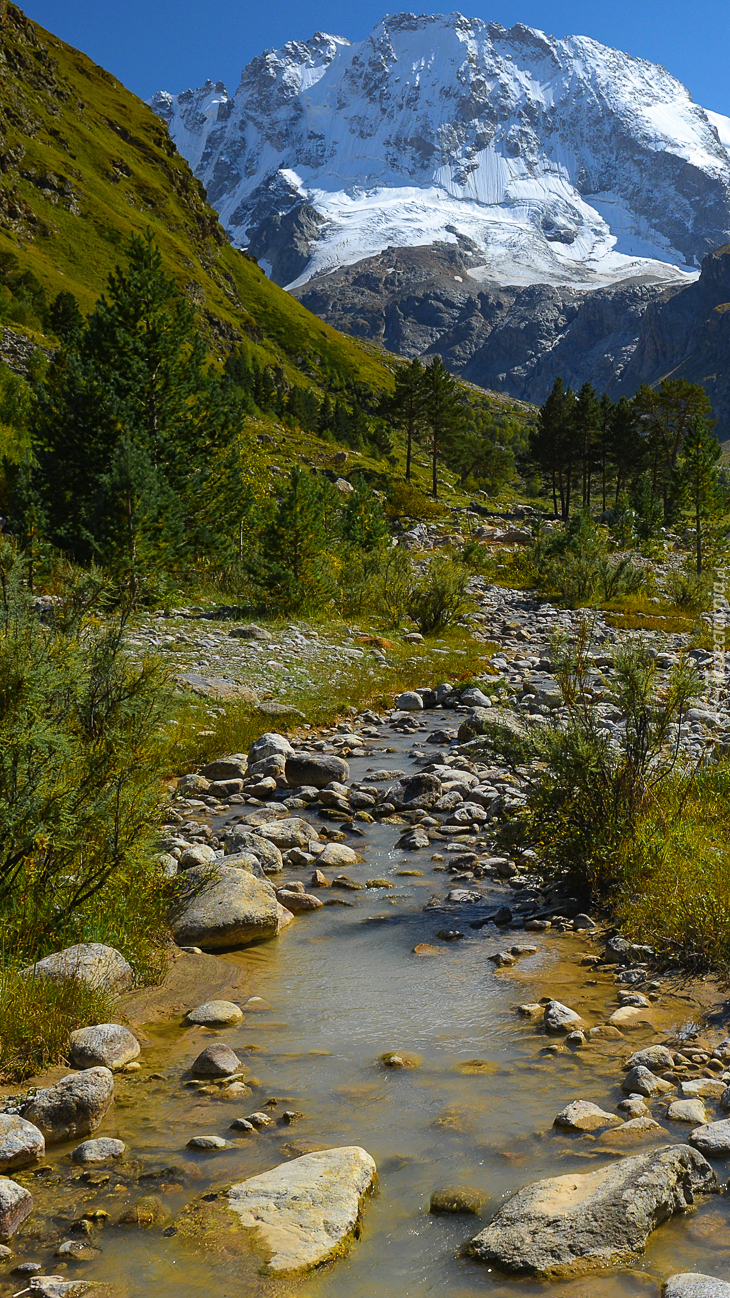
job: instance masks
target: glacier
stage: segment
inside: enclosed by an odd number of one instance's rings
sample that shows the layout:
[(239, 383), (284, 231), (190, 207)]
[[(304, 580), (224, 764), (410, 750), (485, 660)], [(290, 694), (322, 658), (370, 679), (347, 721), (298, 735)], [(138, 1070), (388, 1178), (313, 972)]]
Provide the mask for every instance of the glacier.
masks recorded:
[(703, 255), (730, 239), (730, 120), (696, 105), (687, 89), (665, 69), (578, 35), (558, 39), (519, 23), (510, 29), (459, 14), (417, 16), (406, 13), (384, 18), (361, 43), (323, 33), (264, 52), (248, 64), (232, 97), (220, 81), (175, 95), (161, 90), (150, 103), (201, 181), (236, 246), (252, 249), (270, 276), (289, 289), (393, 248), (467, 243), (480, 254), (469, 276), (512, 285), (543, 283), (591, 289), (628, 281), (678, 285), (696, 280)]

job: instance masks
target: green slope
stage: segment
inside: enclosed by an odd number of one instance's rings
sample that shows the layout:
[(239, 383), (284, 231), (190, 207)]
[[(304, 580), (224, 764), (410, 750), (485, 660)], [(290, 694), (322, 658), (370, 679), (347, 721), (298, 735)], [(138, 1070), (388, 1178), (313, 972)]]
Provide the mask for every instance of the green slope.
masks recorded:
[(244, 338), (263, 364), (279, 364), (285, 372), (309, 375), (311, 381), (349, 379), (377, 388), (392, 384), (391, 369), (375, 350), (351, 341), (318, 319), (270, 281), (251, 259), (231, 247), (199, 183), (169, 138), (166, 126), (146, 105), (91, 60), (28, 19), (17, 6), (0, 0), (0, 255), (10, 252), (41, 282), (50, 300), (63, 288), (74, 292), (84, 313), (92, 308), (130, 233), (153, 229), (167, 266), (198, 304), (219, 354)]

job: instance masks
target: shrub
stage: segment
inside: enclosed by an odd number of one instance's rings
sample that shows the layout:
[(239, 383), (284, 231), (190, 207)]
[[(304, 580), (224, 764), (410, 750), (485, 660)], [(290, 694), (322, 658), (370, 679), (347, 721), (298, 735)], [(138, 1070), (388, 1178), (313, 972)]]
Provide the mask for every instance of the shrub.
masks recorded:
[(8, 542), (0, 542), (0, 913), (6, 945), (20, 959), (31, 959), (75, 941), (114, 936), (114, 945), (125, 947), (138, 966), (153, 961), (150, 951), (162, 925), (162, 879), (153, 855), (162, 802), (161, 779), (166, 760), (164, 734), (172, 698), (163, 671), (153, 660), (133, 665), (124, 649), (125, 610), (106, 617), (104, 626), (93, 626), (90, 613), (98, 613), (104, 587), (94, 574), (70, 583), (47, 624), (41, 622), (25, 584), (25, 565)]
[(564, 879), (584, 896), (609, 897), (621, 878), (621, 855), (640, 822), (671, 782), (686, 774), (678, 758), (677, 726), (681, 730), (688, 706), (703, 688), (696, 671), (683, 662), (673, 670), (667, 686), (658, 687), (655, 663), (643, 644), (631, 645), (615, 657), (615, 679), (600, 692), (620, 710), (626, 726), (607, 738), (594, 696), (596, 675), (589, 657), (589, 627), (584, 620), (575, 643), (554, 642), (555, 673), (569, 714), (565, 723), (554, 722), (518, 736), (497, 725), (481, 745), (488, 754), (500, 753), (513, 766), (529, 766), (527, 807), (504, 826), (506, 837), (523, 839), (538, 851), (547, 874)]
[(467, 568), (444, 555), (438, 555), (430, 560), (423, 575), (416, 585), (407, 606), (408, 612), (422, 634), (431, 634), (442, 630), (453, 623), (466, 608), (466, 593), (470, 574)]
[(706, 572), (699, 575), (692, 569), (674, 570), (669, 573), (666, 580), (667, 591), (671, 600), (676, 606), (685, 610), (690, 613), (700, 613), (710, 610), (712, 599), (712, 575)]
[(438, 504), (425, 495), (422, 491), (411, 483), (403, 481), (392, 483), (388, 488), (385, 506), (385, 514), (391, 520), (403, 518), (415, 521), (425, 521), (439, 516), (441, 511)]

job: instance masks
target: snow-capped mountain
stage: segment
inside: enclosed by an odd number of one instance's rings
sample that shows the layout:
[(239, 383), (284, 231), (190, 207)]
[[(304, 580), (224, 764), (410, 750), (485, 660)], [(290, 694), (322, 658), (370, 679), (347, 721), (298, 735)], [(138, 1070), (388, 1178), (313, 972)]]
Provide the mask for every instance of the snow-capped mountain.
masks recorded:
[(207, 189), (208, 196), (237, 245), (249, 248), (275, 280), (289, 287), (391, 249), (460, 243), (472, 249), (470, 280), (513, 285), (544, 283), (587, 289), (629, 281), (677, 284), (696, 278), (702, 256), (730, 239), (730, 120), (702, 109), (667, 70), (577, 35), (558, 40), (520, 24), (508, 30), (454, 13), (444, 16), (402, 14), (385, 18), (361, 44), (323, 34), (264, 53), (246, 66), (232, 98), (220, 82), (178, 94), (157, 93), (151, 105), (167, 122), (173, 139)]

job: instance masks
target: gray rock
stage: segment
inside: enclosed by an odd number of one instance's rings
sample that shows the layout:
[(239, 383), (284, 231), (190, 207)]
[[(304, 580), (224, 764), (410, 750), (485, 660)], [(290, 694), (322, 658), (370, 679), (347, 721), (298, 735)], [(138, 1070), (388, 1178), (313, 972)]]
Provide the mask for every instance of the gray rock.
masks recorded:
[(251, 747), (248, 754), (248, 764), (251, 766), (270, 757), (289, 757), (293, 752), (291, 745), (285, 737), (275, 732), (266, 732), (257, 739)]
[(200, 843), (196, 843), (182, 850), (179, 861), (180, 870), (184, 870), (213, 864), (216, 858), (214, 849), (206, 844)]
[(222, 781), (239, 780), (245, 776), (247, 769), (247, 757), (243, 754), (232, 754), (216, 760), (203, 767), (200, 773), (206, 780), (217, 783)]
[(624, 1065), (624, 1069), (628, 1071), (636, 1067), (643, 1067), (655, 1072), (665, 1071), (672, 1068), (674, 1063), (673, 1053), (666, 1047), (659, 1045), (654, 1045), (641, 1050), (631, 1055)]
[(299, 1157), (231, 1187), (227, 1193), (228, 1209), (236, 1215), (251, 1245), (263, 1255), (265, 1274), (283, 1276), (305, 1273), (338, 1254), (357, 1231), (363, 1198), (373, 1185), (377, 1173), (373, 1159), (360, 1147), (347, 1147), (320, 1151)]
[(39, 1161), (45, 1154), (45, 1142), (42, 1132), (31, 1122), (15, 1114), (0, 1113), (0, 1172), (4, 1174), (33, 1164)]
[(229, 1148), (229, 1142), (222, 1138), (216, 1135), (205, 1135), (191, 1138), (187, 1143), (187, 1149), (203, 1151), (217, 1150)]
[(699, 1273), (683, 1273), (671, 1277), (666, 1283), (663, 1290), (663, 1298), (730, 1298), (730, 1283)]
[(30, 1282), (29, 1288), (21, 1292), (31, 1295), (31, 1298), (79, 1298), (93, 1290), (94, 1284), (78, 1279), (67, 1279), (59, 1275), (52, 1275), (46, 1276), (34, 1275)]
[(229, 1001), (223, 1000), (214, 1000), (203, 1004), (188, 1012), (187, 1018), (190, 1023), (198, 1025), (215, 1026), (231, 1026), (240, 1022), (243, 1018), (243, 1013), (239, 1006)]
[(693, 1099), (682, 1099), (674, 1101), (668, 1107), (666, 1116), (670, 1120), (698, 1124), (707, 1124), (707, 1115), (703, 1101), (699, 1098)]
[(496, 734), (507, 732), (514, 737), (523, 737), (524, 732), (522, 722), (513, 711), (504, 707), (492, 707), (490, 708), (472, 708), (460, 725), (457, 737), (460, 743), (464, 743), (473, 738), (484, 735), (493, 730)]
[(11, 1179), (4, 1177), (0, 1177), (0, 1240), (4, 1241), (9, 1239), (33, 1210), (33, 1200), (29, 1191)]
[(406, 691), (395, 697), (395, 708), (404, 711), (419, 711), (423, 710), (423, 701), (420, 694), (413, 691)]
[(617, 1115), (606, 1112), (596, 1105), (590, 1102), (582, 1100), (575, 1100), (568, 1105), (555, 1117), (554, 1126), (576, 1131), (592, 1131), (606, 1127), (620, 1125), (621, 1120)]
[(546, 1031), (554, 1033), (565, 1033), (573, 1030), (582, 1023), (581, 1016), (575, 1011), (556, 1000), (552, 1000), (545, 1006), (544, 1015), (544, 1023)]
[(182, 891), (172, 904), (170, 916), (171, 931), (178, 946), (197, 946), (207, 951), (247, 946), (276, 936), (280, 928), (280, 916), (274, 891), (269, 884), (243, 871), (217, 863), (209, 869), (192, 869), (182, 876), (184, 883)]
[(730, 1156), (730, 1119), (724, 1119), (694, 1128), (688, 1138), (689, 1142), (705, 1156), (709, 1158), (726, 1158)]
[(125, 1143), (120, 1140), (108, 1137), (88, 1140), (76, 1147), (72, 1154), (72, 1161), (77, 1164), (86, 1165), (91, 1165), (105, 1162), (122, 1157), (126, 1149)]
[(128, 1029), (119, 1024), (105, 1023), (74, 1031), (70, 1037), (71, 1062), (78, 1068), (85, 1069), (101, 1066), (114, 1071), (135, 1059), (140, 1053), (140, 1044)]
[(285, 777), (290, 787), (310, 786), (316, 789), (323, 789), (333, 781), (343, 784), (349, 779), (349, 765), (343, 758), (326, 754), (295, 753), (287, 758), (285, 768)]
[(491, 698), (487, 697), (479, 688), (475, 687), (464, 690), (460, 697), (460, 703), (465, 706), (477, 708), (491, 708), (492, 704)]
[(316, 896), (302, 892), (280, 889), (277, 893), (277, 900), (293, 914), (309, 912), (322, 908), (324, 903)]
[(621, 1082), (622, 1090), (628, 1095), (637, 1094), (647, 1097), (668, 1093), (674, 1089), (672, 1084), (654, 1076), (646, 1067), (638, 1066), (631, 1069)]
[(226, 1077), (239, 1072), (241, 1068), (240, 1060), (231, 1048), (223, 1043), (215, 1043), (202, 1051), (192, 1064), (191, 1071), (194, 1077)]
[(310, 843), (318, 840), (319, 836), (315, 828), (307, 821), (298, 817), (289, 817), (261, 823), (257, 828), (258, 834), (273, 843), (281, 850), (289, 849), (294, 847), (307, 848)]
[(356, 864), (358, 860), (358, 854), (346, 844), (334, 843), (328, 843), (317, 859), (318, 866), (333, 867), (342, 867)]
[(91, 1133), (97, 1129), (114, 1100), (114, 1083), (111, 1071), (105, 1067), (95, 1067), (81, 1072), (67, 1075), (52, 1087), (39, 1090), (24, 1111), (25, 1118), (36, 1125), (43, 1134), (48, 1145)]
[(270, 642), (273, 638), (271, 633), (267, 630), (255, 624), (238, 625), (230, 629), (228, 633), (230, 637), (245, 640)]
[(664, 1146), (646, 1154), (621, 1159), (593, 1172), (556, 1177), (527, 1186), (499, 1209), (487, 1228), (473, 1239), (468, 1249), (475, 1258), (508, 1272), (550, 1279), (629, 1262), (643, 1252), (651, 1232), (662, 1222), (693, 1204), (695, 1195), (716, 1189), (715, 1173), (703, 1157), (685, 1145)]
[[(266, 874), (280, 873), (283, 869), (282, 855), (278, 847), (266, 837), (244, 823), (230, 827), (224, 839), (224, 850), (227, 856), (252, 855), (258, 861), (262, 871)], [(226, 865), (232, 865), (231, 862), (226, 861)]]
[(430, 809), (438, 802), (442, 794), (442, 788), (441, 781), (436, 775), (424, 772), (399, 779), (386, 789), (385, 798), (399, 810)]
[(193, 796), (207, 793), (210, 787), (210, 781), (203, 776), (199, 774), (190, 773), (183, 776), (178, 780), (176, 788), (177, 792), (188, 796), (193, 795)]
[(55, 982), (73, 979), (96, 989), (119, 992), (132, 986), (134, 976), (131, 966), (116, 949), (99, 943), (87, 943), (73, 946), (48, 956), (22, 971), (24, 975), (33, 974), (37, 977), (44, 977)]

